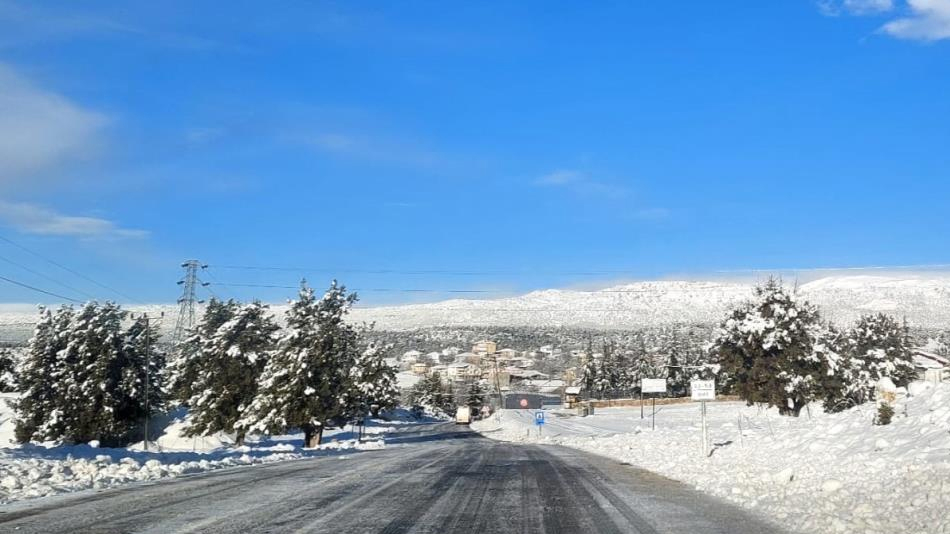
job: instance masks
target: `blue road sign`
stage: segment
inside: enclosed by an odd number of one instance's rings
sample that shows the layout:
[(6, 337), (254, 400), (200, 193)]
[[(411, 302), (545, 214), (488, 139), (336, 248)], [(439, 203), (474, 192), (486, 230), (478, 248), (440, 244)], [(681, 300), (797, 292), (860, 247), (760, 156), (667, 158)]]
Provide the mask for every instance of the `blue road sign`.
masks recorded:
[(535, 413), (535, 419), (536, 425), (541, 425), (545, 424), (545, 419), (544, 412), (540, 411), (539, 411)]

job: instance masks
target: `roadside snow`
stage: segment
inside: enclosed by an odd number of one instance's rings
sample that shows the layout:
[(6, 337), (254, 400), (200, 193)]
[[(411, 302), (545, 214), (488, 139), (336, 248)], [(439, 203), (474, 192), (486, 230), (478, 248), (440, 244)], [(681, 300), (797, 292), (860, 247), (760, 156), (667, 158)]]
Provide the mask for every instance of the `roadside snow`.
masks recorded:
[(0, 504), (26, 499), (86, 489), (110, 487), (128, 483), (149, 481), (218, 469), (330, 455), (363, 450), (375, 450), (385, 448), (382, 435), (395, 429), (390, 426), (368, 426), (365, 433), (370, 436), (361, 443), (351, 429), (328, 430), (324, 437), (327, 441), (316, 449), (301, 449), (303, 434), (296, 434), (249, 439), (245, 446), (235, 447), (231, 438), (223, 434), (198, 439), (181, 436), (186, 421), (179, 419), (171, 420), (160, 438), (149, 444), (150, 451), (144, 452), (142, 442), (126, 448), (99, 448), (92, 445), (56, 446), (52, 444), (34, 445), (13, 444), (14, 416), (4, 400), (15, 398), (15, 394), (0, 394)]
[(825, 414), (815, 407), (798, 418), (780, 417), (775, 410), (762, 410), (739, 403), (708, 403), (710, 457), (702, 455), (699, 403), (657, 407), (656, 431), (650, 431), (650, 409), (641, 420), (639, 408), (601, 409), (593, 416), (581, 418), (562, 410), (549, 411), (539, 438), (533, 411), (507, 410), (471, 426), (489, 437), (509, 441), (559, 444), (607, 456), (681, 481), (752, 510), (788, 528), (807, 533), (849, 532), (871, 534), (897, 532), (950, 534), (950, 384), (933, 385), (918, 383), (913, 385), (911, 398), (897, 401), (893, 423), (887, 426), (873, 426), (874, 405), (860, 406), (839, 414)]

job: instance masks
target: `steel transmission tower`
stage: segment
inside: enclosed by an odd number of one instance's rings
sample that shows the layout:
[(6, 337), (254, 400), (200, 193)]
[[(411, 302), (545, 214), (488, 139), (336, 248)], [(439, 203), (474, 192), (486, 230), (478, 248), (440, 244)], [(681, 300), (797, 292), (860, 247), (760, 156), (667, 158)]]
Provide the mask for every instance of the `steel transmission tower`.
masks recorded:
[(197, 275), (199, 268), (204, 269), (208, 265), (202, 265), (198, 260), (188, 260), (180, 265), (185, 269), (185, 274), (183, 279), (177, 282), (183, 288), (181, 297), (178, 301), (180, 306), (175, 328), (173, 334), (173, 340), (176, 344), (181, 341), (189, 330), (192, 329), (195, 323), (195, 310), (196, 304), (203, 302), (198, 300), (196, 292), (197, 287), (200, 282)]

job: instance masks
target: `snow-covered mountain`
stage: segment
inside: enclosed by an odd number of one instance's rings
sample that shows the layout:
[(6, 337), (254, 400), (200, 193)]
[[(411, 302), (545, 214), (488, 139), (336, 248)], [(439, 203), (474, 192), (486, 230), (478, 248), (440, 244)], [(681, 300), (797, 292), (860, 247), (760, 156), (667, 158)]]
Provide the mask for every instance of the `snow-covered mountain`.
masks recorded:
[[(356, 317), (367, 320), (376, 320), (380, 327), (398, 329), (424, 325), (447, 325), (572, 326), (602, 328), (622, 328), (683, 322), (694, 323), (717, 323), (733, 307), (753, 296), (753, 283), (674, 281), (655, 281), (621, 285), (596, 291), (546, 290), (511, 298), (484, 300), (452, 300), (438, 303), (360, 310)], [(796, 288), (800, 297), (819, 306), (825, 317), (840, 324), (848, 324), (867, 312), (883, 312), (906, 318), (912, 326), (926, 328), (950, 328), (950, 277), (837, 276), (819, 279)]]
[[(752, 296), (753, 283), (698, 281), (651, 281), (621, 285), (594, 291), (564, 290), (543, 290), (508, 298), (473, 300), (456, 299), (434, 303), (354, 309), (352, 316), (357, 321), (375, 322), (380, 329), (406, 329), (427, 326), (562, 326), (600, 328), (628, 328), (686, 322), (711, 324), (720, 321), (731, 308)], [(850, 323), (863, 313), (882, 312), (906, 318), (911, 326), (925, 328), (950, 328), (950, 276), (909, 275), (905, 276), (837, 276), (818, 279), (796, 288), (801, 297), (819, 306), (825, 317), (841, 324)], [(0, 306), (0, 340), (28, 337), (31, 322), (37, 317), (33, 306)], [(132, 311), (147, 311), (154, 316), (164, 312), (163, 330), (171, 332), (178, 312), (175, 306), (154, 305), (145, 307), (131, 307)], [(286, 305), (271, 306), (279, 318)]]

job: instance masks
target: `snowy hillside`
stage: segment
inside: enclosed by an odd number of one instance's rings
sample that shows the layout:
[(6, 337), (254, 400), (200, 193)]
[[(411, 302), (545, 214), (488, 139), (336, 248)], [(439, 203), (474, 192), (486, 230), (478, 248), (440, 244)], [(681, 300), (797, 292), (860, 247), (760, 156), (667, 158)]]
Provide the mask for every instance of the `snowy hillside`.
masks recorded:
[[(458, 299), (426, 304), (364, 308), (353, 310), (352, 318), (358, 321), (375, 322), (379, 328), (396, 330), (430, 326), (564, 326), (612, 329), (684, 323), (711, 324), (720, 321), (729, 309), (752, 295), (753, 283), (696, 281), (653, 281), (620, 285), (595, 291), (545, 290), (508, 298), (473, 300)], [(820, 306), (825, 317), (840, 323), (850, 323), (863, 313), (884, 312), (906, 318), (911, 326), (923, 328), (947, 328), (950, 324), (950, 275), (908, 276), (839, 276), (822, 278), (800, 286), (798, 290), (802, 297)], [(35, 307), (26, 305), (0, 305), (0, 341), (19, 341), (29, 337), (31, 323), (36, 317)], [(162, 331), (169, 332), (174, 328), (178, 307), (171, 305), (131, 306), (134, 312), (146, 311), (155, 317), (163, 312)], [(271, 307), (280, 319), (286, 305), (278, 304)]]
[[(600, 328), (625, 328), (682, 323), (718, 323), (732, 307), (752, 296), (753, 283), (657, 281), (616, 286), (597, 291), (547, 290), (512, 298), (485, 300), (450, 300), (439, 303), (359, 310), (354, 316), (363, 320), (375, 320), (381, 328), (401, 329), (423, 326), (566, 326)], [(944, 328), (950, 326), (950, 277), (889, 277), (847, 276), (823, 278), (798, 287), (799, 296), (819, 305), (825, 317), (843, 324), (852, 322), (861, 315), (872, 312), (884, 312), (906, 318), (913, 327)]]

